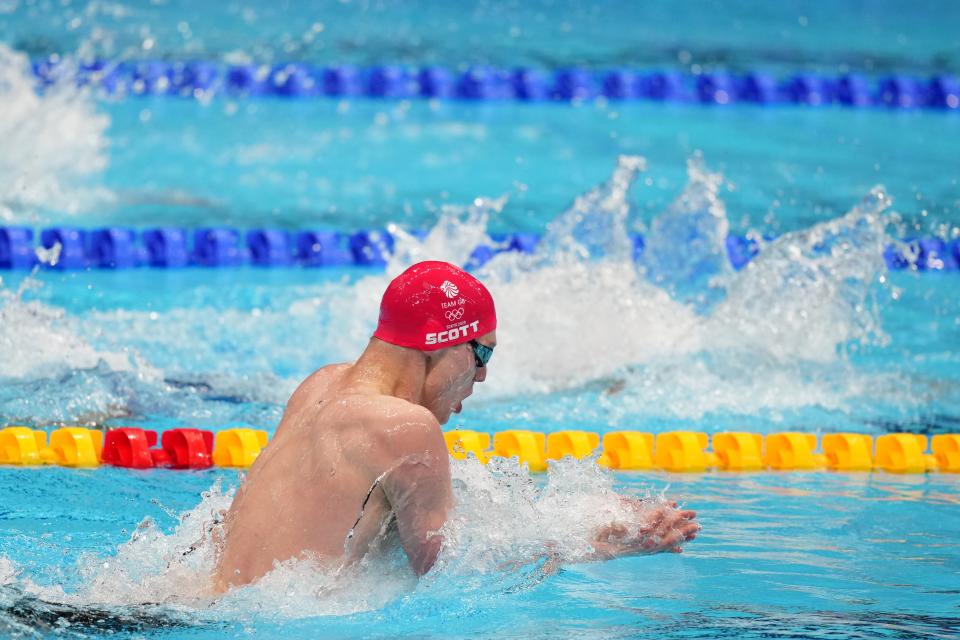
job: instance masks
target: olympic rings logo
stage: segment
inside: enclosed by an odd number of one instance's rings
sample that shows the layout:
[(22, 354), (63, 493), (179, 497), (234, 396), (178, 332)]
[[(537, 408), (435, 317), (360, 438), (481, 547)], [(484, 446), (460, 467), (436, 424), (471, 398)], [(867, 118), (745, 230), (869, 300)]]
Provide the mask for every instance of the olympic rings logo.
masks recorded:
[(458, 320), (462, 318), (465, 312), (463, 307), (445, 312), (445, 316), (448, 321), (454, 321)]

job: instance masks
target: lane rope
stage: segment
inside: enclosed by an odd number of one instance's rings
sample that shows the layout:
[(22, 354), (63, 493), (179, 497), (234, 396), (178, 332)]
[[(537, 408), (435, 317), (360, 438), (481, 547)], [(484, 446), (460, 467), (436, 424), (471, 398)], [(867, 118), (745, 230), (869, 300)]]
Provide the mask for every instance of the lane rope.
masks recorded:
[[(123, 227), (106, 227), (87, 230), (73, 227), (53, 227), (42, 229), (38, 235), (30, 226), (0, 227), (0, 269), (15, 270), (31, 269), (37, 265), (58, 270), (204, 267), (313, 267), (346, 266), (383, 267), (394, 249), (395, 237), (386, 229), (363, 230), (351, 233), (323, 230), (252, 229), (245, 231), (225, 227), (190, 229), (167, 227), (139, 230)], [(946, 240), (936, 237), (907, 238), (885, 248), (884, 258), (890, 270), (914, 269), (918, 271), (960, 271), (960, 238)], [(496, 255), (506, 251), (534, 253), (541, 237), (532, 233), (491, 234), (491, 244), (476, 246), (465, 267), (472, 269), (480, 267)], [(728, 259), (735, 270), (741, 269), (761, 251), (766, 238), (749, 235), (728, 235), (725, 242)], [(634, 260), (643, 256), (645, 241), (642, 234), (631, 234)], [(421, 240), (427, 233), (415, 230), (413, 236)], [(38, 253), (47, 256), (41, 262)]]
[(220, 95), (235, 97), (271, 96), (292, 99), (319, 98), (427, 99), (476, 101), (575, 102), (603, 99), (615, 101), (632, 100), (713, 105), (744, 103), (769, 106), (788, 104), (812, 106), (839, 105), (852, 108), (884, 107), (902, 109), (924, 108), (951, 111), (960, 110), (960, 83), (954, 75), (941, 74), (923, 78), (898, 73), (875, 78), (853, 73), (834, 75), (804, 72), (781, 78), (759, 71), (736, 74), (724, 71), (695, 74), (672, 70), (594, 69), (570, 68), (551, 71), (531, 68), (503, 69), (477, 65), (458, 70), (435, 66), (417, 68), (393, 65), (362, 67), (346, 65), (318, 66), (300, 63), (226, 65), (201, 61), (171, 62), (158, 60), (122, 61), (97, 60), (76, 65), (64, 63), (58, 54), (32, 62), (32, 69), (41, 86), (64, 80), (98, 89), (108, 96), (178, 96), (202, 99)]
[[(829, 433), (819, 437), (813, 433), (791, 432), (764, 434), (741, 432), (708, 433), (691, 431), (673, 431), (656, 434), (636, 431), (619, 431), (602, 434), (578, 430), (563, 430), (548, 434), (525, 430), (506, 430), (492, 434), (468, 430), (453, 430), (443, 433), (450, 456), (462, 460), (472, 456), (485, 464), (493, 457), (516, 458), (533, 472), (547, 471), (549, 461), (571, 456), (578, 459), (594, 458), (602, 467), (624, 471), (658, 470), (671, 472), (740, 471), (805, 471), (826, 470), (852, 472), (924, 473), (929, 472), (960, 473), (960, 434), (927, 435), (904, 433), (883, 434), (877, 437), (855, 433)], [(17, 425), (0, 430), (0, 465), (32, 466), (53, 465), (87, 469), (104, 465), (137, 469), (206, 469), (212, 467), (249, 468), (269, 441), (265, 430), (238, 428), (213, 431), (185, 428), (168, 429), (159, 437), (155, 431), (129, 427), (101, 430), (69, 427), (47, 432)]]

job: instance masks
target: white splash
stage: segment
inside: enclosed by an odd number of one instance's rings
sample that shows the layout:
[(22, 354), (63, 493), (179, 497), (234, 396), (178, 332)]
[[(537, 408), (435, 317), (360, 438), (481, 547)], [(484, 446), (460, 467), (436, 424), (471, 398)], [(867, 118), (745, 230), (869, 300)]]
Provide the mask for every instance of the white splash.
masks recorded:
[(761, 351), (785, 364), (797, 361), (834, 362), (841, 354), (842, 348), (849, 343), (885, 342), (886, 338), (879, 325), (878, 312), (870, 297), (872, 286), (886, 270), (882, 252), (889, 241), (886, 231), (891, 219), (883, 213), (892, 204), (889, 196), (880, 188), (874, 188), (861, 203), (843, 217), (817, 224), (809, 229), (786, 234), (765, 245), (760, 255), (729, 283), (726, 299), (719, 304), (705, 326), (716, 348), (748, 348), (754, 352)]
[[(544, 413), (561, 398), (549, 396), (597, 389), (583, 396), (583, 419), (599, 424), (630, 418), (700, 418), (712, 412), (775, 419), (778, 411), (809, 407), (843, 411), (852, 400), (884, 396), (898, 385), (887, 375), (859, 371), (846, 360), (846, 350), (864, 343), (882, 345), (885, 339), (872, 298), (882, 266), (889, 198), (879, 189), (844, 216), (771, 241), (748, 267), (734, 274), (726, 265), (721, 240), (727, 226), (719, 191), (720, 179), (695, 158), (689, 165), (689, 184), (671, 206), (651, 224), (651, 258), (637, 268), (629, 241), (630, 190), (644, 164), (640, 158), (623, 157), (608, 181), (582, 196), (553, 222), (536, 255), (501, 252), (478, 272), (497, 300), (500, 342), (486, 382), (478, 386), (467, 407), (502, 406), (520, 416), (532, 404), (542, 404)], [(76, 317), (44, 304), (0, 297), (0, 352), (16, 363), (12, 377), (52, 379), (61, 372), (99, 366), (161, 381), (136, 394), (178, 415), (207, 409), (191, 403), (181, 406), (162, 397), (171, 394), (156, 371), (215, 387), (211, 395), (236, 394), (280, 406), (298, 381), (323, 364), (353, 360), (364, 349), (375, 327), (380, 297), (391, 276), (421, 259), (442, 259), (465, 265), (475, 245), (490, 241), (486, 229), (505, 201), (478, 199), (471, 207), (444, 210), (437, 225), (423, 239), (398, 232), (397, 248), (386, 273), (284, 288), (265, 284), (252, 298), (270, 297), (265, 308), (209, 308), (194, 306), (157, 311), (125, 310), (93, 311)], [(654, 278), (650, 271), (683, 258), (703, 262), (709, 277)], [(695, 251), (677, 240), (673, 231), (694, 228), (701, 239)], [(78, 398), (71, 406), (87, 406)]]
[[(613, 489), (613, 477), (593, 462), (568, 459), (552, 464), (545, 485), (539, 486), (515, 460), (496, 460), (485, 466), (472, 459), (451, 462), (456, 504), (444, 529), (445, 543), (434, 569), (418, 582), (393, 532), (386, 535), (360, 563), (331, 569), (309, 560), (278, 562), (273, 571), (254, 584), (219, 595), (212, 594), (209, 581), (216, 562), (219, 523), (233, 496), (215, 484), (196, 507), (179, 515), (175, 529), (167, 534), (151, 519), (144, 520), (125, 543), (108, 555), (85, 554), (78, 562), (79, 585), (74, 589), (42, 585), (17, 575), (16, 564), (0, 557), (0, 584), (15, 584), (24, 592), (52, 603), (106, 608), (123, 613), (123, 607), (160, 602), (171, 614), (182, 613), (187, 621), (260, 618), (277, 619), (349, 614), (382, 608), (399, 598), (426, 594), (451, 581), (462, 596), (490, 588), (501, 592), (542, 565), (547, 549), (553, 563), (581, 562), (591, 551), (594, 531), (605, 524), (638, 520), (622, 504)], [(664, 497), (647, 492), (643, 497), (654, 509), (664, 504)], [(492, 576), (492, 581), (477, 581), (477, 577)]]
[[(583, 562), (593, 551), (592, 540), (597, 529), (610, 523), (635, 521), (636, 517), (628, 512), (613, 486), (613, 476), (590, 459), (579, 461), (570, 457), (550, 463), (546, 483), (540, 487), (515, 459), (494, 458), (485, 466), (473, 457), (453, 464), (451, 468), (458, 505), (445, 526), (446, 545), (438, 561), (441, 573), (460, 575), (488, 574), (529, 565), (544, 559), (547, 551), (551, 560), (563, 563)], [(666, 503), (663, 496), (650, 494), (649, 489), (643, 497), (653, 509)]]
[(71, 371), (95, 368), (103, 365), (114, 371), (138, 372), (145, 380), (157, 380), (160, 373), (143, 363), (136, 352), (98, 350), (78, 335), (77, 320), (61, 309), (36, 301), (23, 301), (23, 294), (36, 283), (28, 279), (20, 290), (14, 293), (0, 288), (0, 362), (4, 363), (0, 377), (13, 379), (22, 378), (52, 378)]
[(729, 225), (724, 204), (718, 195), (723, 182), (721, 174), (711, 172), (706, 168), (702, 155), (696, 153), (687, 163), (688, 182), (683, 191), (666, 211), (653, 220), (645, 237), (645, 246), (640, 262), (646, 279), (669, 293), (673, 299), (692, 305), (700, 311), (706, 310), (723, 295), (723, 286), (733, 275), (725, 244), (729, 231)]
[(502, 396), (524, 392), (547, 392), (571, 388), (616, 372), (625, 366), (671, 356), (679, 357), (697, 347), (698, 321), (693, 311), (671, 300), (666, 293), (643, 280), (631, 264), (623, 262), (598, 262), (549, 265), (536, 270), (515, 272), (509, 279), (491, 279), (486, 281), (497, 303), (499, 331), (497, 357), (483, 390)]
[[(580, 197), (551, 224), (535, 256), (501, 253), (478, 272), (497, 300), (500, 345), (486, 382), (478, 388), (475, 401), (576, 389), (601, 380), (622, 391), (597, 411), (698, 418), (714, 410), (745, 414), (813, 406), (842, 410), (846, 401), (890, 384), (883, 376), (858, 372), (847, 364), (844, 354), (852, 343), (884, 344), (872, 295), (884, 268), (882, 252), (887, 236), (889, 198), (878, 188), (845, 216), (771, 241), (747, 268), (736, 274), (728, 264), (724, 242), (729, 228), (719, 190), (723, 180), (695, 156), (688, 165), (689, 182), (675, 202), (651, 223), (647, 251), (638, 271), (633, 264), (628, 234), (629, 190), (644, 166), (642, 159), (622, 156), (609, 181)], [(357, 289), (346, 294), (349, 304), (331, 300), (333, 317), (373, 317), (378, 294), (386, 284), (387, 277), (359, 282)], [(430, 253), (417, 251), (417, 239), (410, 237), (392, 272)], [(462, 247), (445, 256), (463, 265), (468, 252)], [(443, 238), (457, 237), (457, 225), (445, 220)], [(471, 239), (480, 235), (476, 216), (467, 225)], [(350, 346), (363, 348), (359, 339)]]
[(92, 606), (102, 610), (124, 614), (124, 607), (148, 604), (153, 606), (162, 605), (164, 614), (172, 616), (183, 614), (186, 622), (201, 623), (202, 619), (197, 613), (208, 609), (214, 601), (209, 580), (214, 564), (216, 550), (213, 538), (222, 510), (229, 506), (231, 495), (222, 492), (218, 481), (203, 497), (198, 506), (178, 516), (178, 524), (172, 533), (166, 535), (149, 517), (141, 522), (133, 532), (129, 541), (119, 546), (115, 553), (105, 556), (88, 553), (79, 558), (75, 571), (79, 578), (79, 585), (74, 589), (65, 590), (62, 585), (41, 585), (28, 577), (15, 577), (7, 583), (17, 585), (18, 592), (46, 603), (77, 607)]
[(487, 234), (487, 228), (490, 218), (499, 214), (507, 202), (506, 195), (496, 199), (478, 198), (468, 207), (461, 207), (446, 205), (442, 208), (438, 221), (421, 240), (393, 224), (388, 229), (396, 238), (393, 254), (389, 257), (386, 272), (387, 278), (393, 278), (415, 263), (426, 260), (438, 260), (466, 266), (475, 247), (483, 245), (492, 246), (496, 245)]
[(570, 208), (559, 215), (549, 225), (537, 252), (539, 262), (564, 263), (594, 259), (629, 263), (632, 258), (632, 245), (627, 232), (627, 223), (631, 208), (627, 197), (638, 175), (646, 169), (646, 161), (639, 156), (619, 156), (610, 179), (603, 184), (576, 198)]
[(0, 43), (0, 138), (3, 142), (0, 152), (0, 221), (9, 223), (35, 220), (36, 210), (55, 210), (59, 213), (76, 213), (95, 203), (108, 202), (112, 195), (105, 189), (89, 185), (87, 179), (107, 167), (107, 155), (109, 118), (96, 110), (94, 101), (87, 91), (78, 88), (72, 78), (66, 77), (39, 92), (26, 56)]

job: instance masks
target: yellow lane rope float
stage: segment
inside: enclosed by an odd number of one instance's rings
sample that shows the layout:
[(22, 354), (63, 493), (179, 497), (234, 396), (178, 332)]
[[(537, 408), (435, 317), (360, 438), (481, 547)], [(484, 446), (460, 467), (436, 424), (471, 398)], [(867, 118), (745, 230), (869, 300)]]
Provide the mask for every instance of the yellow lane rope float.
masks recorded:
[[(661, 470), (670, 472), (739, 471), (803, 471), (826, 470), (848, 472), (882, 471), (891, 473), (960, 472), (960, 434), (923, 435), (904, 433), (887, 434), (876, 437), (854, 433), (829, 433), (819, 438), (814, 434), (798, 432), (771, 433), (722, 432), (711, 435), (692, 431), (673, 431), (656, 434), (633, 431), (617, 431), (600, 435), (589, 431), (565, 430), (548, 434), (525, 430), (505, 430), (491, 434), (468, 430), (453, 430), (443, 433), (450, 456), (461, 460), (471, 456), (486, 464), (493, 457), (516, 458), (533, 472), (546, 471), (549, 461), (569, 456), (580, 459), (596, 456), (597, 463), (606, 468), (623, 471)], [(227, 429), (216, 432), (193, 429), (170, 429), (161, 434), (137, 428), (119, 428), (106, 431), (73, 427), (56, 429), (48, 436), (46, 432), (17, 425), (0, 430), (0, 465), (34, 466), (51, 464), (69, 467), (96, 467), (102, 464), (132, 468), (202, 469), (210, 466), (244, 468), (251, 466), (268, 441), (267, 431), (244, 428)]]

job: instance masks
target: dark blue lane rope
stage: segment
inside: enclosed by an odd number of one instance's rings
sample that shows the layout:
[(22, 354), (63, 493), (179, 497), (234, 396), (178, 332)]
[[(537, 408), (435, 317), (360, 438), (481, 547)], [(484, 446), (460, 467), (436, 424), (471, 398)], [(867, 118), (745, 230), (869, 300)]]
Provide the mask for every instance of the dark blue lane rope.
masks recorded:
[(640, 100), (721, 105), (745, 103), (764, 105), (792, 104), (814, 106), (835, 104), (850, 107), (924, 108), (960, 111), (960, 81), (953, 75), (939, 75), (923, 78), (902, 74), (871, 78), (858, 74), (827, 75), (803, 72), (780, 79), (764, 72), (734, 74), (723, 71), (695, 74), (669, 70), (640, 71), (631, 69), (598, 70), (573, 68), (550, 71), (529, 68), (501, 69), (479, 65), (459, 70), (437, 67), (374, 66), (363, 68), (344, 65), (318, 66), (296, 63), (269, 65), (229, 65), (200, 62), (135, 61), (115, 62), (101, 60), (75, 65), (63, 64), (58, 56), (33, 62), (33, 70), (42, 86), (62, 78), (94, 87), (111, 96), (274, 96), (283, 98), (340, 97), (362, 97), (386, 99), (456, 99), (468, 101), (533, 101)]
[[(0, 269), (13, 270), (31, 269), (38, 264), (38, 249), (50, 255), (52, 248), (59, 247), (55, 265), (43, 260), (43, 268), (70, 270), (97, 268), (102, 269), (209, 267), (235, 267), (248, 265), (265, 267), (384, 266), (394, 248), (395, 238), (385, 230), (370, 230), (347, 233), (325, 230), (252, 229), (245, 232), (230, 228), (202, 228), (191, 230), (169, 227), (138, 230), (122, 227), (110, 227), (87, 230), (70, 227), (52, 227), (41, 230), (38, 236), (30, 227), (0, 227)], [(884, 256), (888, 268), (896, 270), (913, 269), (920, 271), (960, 271), (960, 239), (946, 240), (936, 237), (910, 238), (887, 247)], [(539, 243), (539, 236), (531, 233), (491, 234), (491, 244), (475, 247), (466, 268), (478, 268), (499, 253), (509, 251), (532, 253)], [(763, 248), (755, 236), (729, 235), (726, 240), (727, 255), (734, 269), (742, 269)], [(641, 259), (644, 248), (644, 237), (639, 234), (631, 234), (634, 259)], [(424, 232), (412, 232), (415, 237), (423, 238)]]

